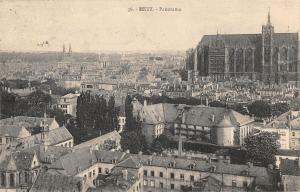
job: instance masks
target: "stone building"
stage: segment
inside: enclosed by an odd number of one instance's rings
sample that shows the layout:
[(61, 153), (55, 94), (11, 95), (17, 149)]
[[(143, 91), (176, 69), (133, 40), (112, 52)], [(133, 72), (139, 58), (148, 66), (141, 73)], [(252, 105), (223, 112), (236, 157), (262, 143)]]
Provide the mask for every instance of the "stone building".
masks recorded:
[(276, 83), (278, 84), (288, 82), (292, 82), (300, 86), (299, 71), (299, 52), (298, 33), (275, 33), (270, 17), (270, 13), (269, 12), (267, 22), (264, 26), (263, 24), (261, 33), (257, 34), (228, 34), (204, 35), (196, 47), (187, 51), (186, 68), (188, 71), (188, 76), (190, 81), (197, 81), (201, 78), (209, 76), (218, 81), (223, 81), (231, 78), (244, 77), (254, 80), (261, 80), (267, 83), (273, 84)]

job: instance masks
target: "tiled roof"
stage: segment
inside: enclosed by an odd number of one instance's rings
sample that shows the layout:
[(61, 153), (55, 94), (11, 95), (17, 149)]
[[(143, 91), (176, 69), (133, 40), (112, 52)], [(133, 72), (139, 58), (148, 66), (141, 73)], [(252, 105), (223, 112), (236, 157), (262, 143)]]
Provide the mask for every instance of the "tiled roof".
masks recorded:
[[(21, 116), (18, 116), (14, 117), (3, 119), (0, 120), (0, 125), (17, 125), (27, 127), (32, 127), (39, 126), (41, 122), (43, 122), (45, 119), (45, 118), (41, 117), (35, 117)], [(46, 122), (46, 124), (50, 125), (55, 119), (53, 118), (46, 118)]]
[(38, 160), (43, 163), (49, 163), (49, 161), (51, 161), (59, 159), (60, 157), (72, 152), (72, 149), (70, 148), (58, 146), (52, 146), (36, 145), (36, 146), (26, 149), (23, 151), (34, 152), (37, 156)]
[[(49, 146), (50, 145), (55, 145), (65, 141), (71, 140), (73, 137), (66, 127), (62, 126), (64, 127), (62, 127), (55, 129), (49, 131), (48, 138), (47, 138)], [(37, 144), (41, 144), (42, 142), (41, 137), (41, 133), (40, 133), (27, 137), (19, 139), (18, 142), (19, 142), (26, 146), (30, 146), (32, 147)]]
[(80, 94), (76, 94), (71, 93), (67, 94), (61, 97), (63, 98), (70, 99), (80, 96)]
[(49, 173), (45, 172), (47, 173), (40, 173), (34, 183), (30, 190), (30, 192), (42, 192), (40, 191), (47, 192), (56, 192), (61, 191), (59, 192), (64, 192), (81, 191), (82, 183), (82, 178), (64, 175), (62, 174), (53, 174)]
[(287, 156), (300, 157), (300, 150), (287, 150), (281, 149), (277, 151), (276, 155), (285, 156)]
[(49, 168), (56, 169), (65, 170), (68, 175), (75, 175), (84, 170), (88, 168), (98, 162), (113, 164), (112, 160), (116, 160), (116, 167), (124, 168), (129, 169), (138, 169), (141, 165), (145, 166), (170, 167), (177, 169), (181, 169), (198, 171), (205, 172), (209, 172), (214, 165), (215, 169), (215, 173), (220, 173), (236, 175), (243, 175), (247, 171), (249, 176), (256, 177), (256, 183), (259, 185), (273, 185), (274, 178), (275, 172), (267, 168), (261, 167), (244, 165), (232, 164), (221, 162), (209, 162), (201, 160), (197, 160), (184, 158), (178, 158), (167, 156), (141, 155), (129, 154), (121, 152), (116, 152), (97, 150), (91, 150), (87, 148), (77, 150), (64, 156), (63, 156)]
[(15, 152), (5, 156), (2, 160), (1, 158), (0, 166), (0, 170), (29, 170), (31, 167), (32, 162), (35, 154), (31, 152), (19, 151), (17, 151)]
[(232, 125), (236, 126), (240, 126), (248, 123), (253, 121), (249, 116), (243, 115), (238, 113), (233, 110), (224, 108), (214, 107), (192, 107), (190, 108), (186, 108), (185, 112), (186, 120), (185, 118), (185, 123), (191, 125), (196, 125), (210, 127), (214, 126), (218, 126), (224, 118), (224, 115)]
[(30, 136), (30, 134), (23, 126), (15, 125), (0, 125), (0, 135), (4, 136), (8, 136), (18, 138), (26, 136)]
[(113, 131), (108, 133), (95, 138), (79, 144), (80, 145), (76, 145), (75, 144), (74, 149), (78, 149), (86, 147), (89, 147), (95, 145), (95, 144), (104, 143), (104, 141), (108, 140), (117, 141), (117, 140), (120, 141), (121, 137), (119, 133), (117, 131)]
[(181, 105), (161, 103), (162, 104), (157, 104), (144, 106), (143, 110), (143, 114), (144, 122), (149, 124), (166, 123), (178, 122), (182, 122), (182, 113), (185, 112), (185, 123), (190, 125), (209, 126), (207, 127), (216, 126), (220, 127), (220, 125), (225, 123), (223, 120), (225, 115), (226, 119), (226, 125), (231, 125), (238, 126), (246, 124), (253, 121), (249, 116), (243, 115), (233, 110), (223, 108), (202, 106), (197, 106)]

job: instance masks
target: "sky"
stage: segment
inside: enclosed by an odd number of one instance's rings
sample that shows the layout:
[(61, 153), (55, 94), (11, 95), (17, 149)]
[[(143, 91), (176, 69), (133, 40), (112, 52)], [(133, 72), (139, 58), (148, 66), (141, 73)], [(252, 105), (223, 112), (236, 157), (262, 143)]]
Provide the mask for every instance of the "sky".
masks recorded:
[[(300, 0), (294, 0), (86, 0), (0, 0), (0, 50), (4, 51), (61, 51), (62, 45), (71, 43), (73, 51), (81, 52), (121, 51), (134, 51), (185, 50), (195, 46), (205, 34), (255, 33), (260, 33), (262, 24), (266, 23), (268, 11), (270, 7), (271, 21), (275, 28), (275, 32), (298, 32), (300, 28)], [(182, 11), (150, 11), (146, 12), (136, 11), (127, 11), (131, 8), (135, 9), (143, 6), (152, 7), (157, 10), (159, 7), (178, 8)]]

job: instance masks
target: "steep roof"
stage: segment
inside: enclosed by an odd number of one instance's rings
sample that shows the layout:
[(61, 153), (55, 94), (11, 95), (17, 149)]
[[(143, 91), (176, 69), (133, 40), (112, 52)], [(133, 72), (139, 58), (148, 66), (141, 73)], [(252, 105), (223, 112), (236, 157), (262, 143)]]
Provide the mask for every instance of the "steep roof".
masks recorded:
[(1, 159), (0, 166), (0, 170), (27, 170), (31, 169), (33, 158), (34, 160), (35, 153), (22, 151), (17, 151), (8, 155), (5, 155), (5, 157)]
[[(64, 127), (62, 127), (55, 129), (49, 130), (48, 138), (47, 138), (49, 146), (50, 145), (54, 145), (73, 139), (73, 137), (66, 127), (62, 126)], [(28, 137), (22, 138), (17, 141), (23, 144), (23, 146), (32, 147), (37, 144), (42, 144), (41, 133), (39, 133)]]
[(77, 191), (81, 191), (81, 187), (82, 178), (64, 175), (62, 174), (52, 174), (47, 172), (45, 173), (40, 173), (34, 183), (30, 190), (30, 192), (41, 192), (39, 191), (48, 192), (55, 192), (59, 191), (64, 192)]
[(18, 138), (30, 136), (30, 134), (23, 126), (15, 125), (0, 125), (0, 135), (4, 136), (8, 136)]
[[(234, 47), (255, 47), (261, 44), (262, 40), (262, 34), (219, 34), (215, 35), (204, 35), (201, 40), (199, 44), (204, 45), (209, 45), (213, 43), (218, 39), (222, 41), (225, 45), (225, 46)], [(275, 47), (279, 47), (283, 45), (287, 45), (294, 44), (296, 48), (298, 41), (298, 33), (273, 33), (273, 39), (274, 45)]]
[(25, 128), (30, 127), (40, 126), (38, 125), (42, 124), (40, 123), (46, 120), (46, 124), (51, 125), (54, 120), (55, 122), (55, 118), (51, 118), (35, 117), (21, 116), (18, 116), (14, 117), (3, 119), (0, 120), (0, 125), (15, 125), (24, 126)]

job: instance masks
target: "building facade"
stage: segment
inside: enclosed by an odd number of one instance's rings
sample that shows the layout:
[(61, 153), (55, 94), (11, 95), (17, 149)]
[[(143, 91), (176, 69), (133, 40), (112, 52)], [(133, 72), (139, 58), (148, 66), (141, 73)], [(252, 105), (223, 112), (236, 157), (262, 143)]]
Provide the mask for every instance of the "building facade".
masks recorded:
[(186, 67), (188, 71), (188, 77), (190, 81), (198, 81), (200, 78), (209, 76), (218, 81), (230, 80), (230, 78), (245, 77), (254, 80), (260, 80), (272, 84), (277, 83), (294, 82), (298, 87), (300, 86), (299, 71), (299, 52), (298, 33), (274, 33), (274, 26), (272, 25), (269, 12), (267, 22), (264, 26), (263, 24), (261, 33), (257, 34), (228, 34), (204, 35), (199, 43), (194, 49), (187, 50)]

